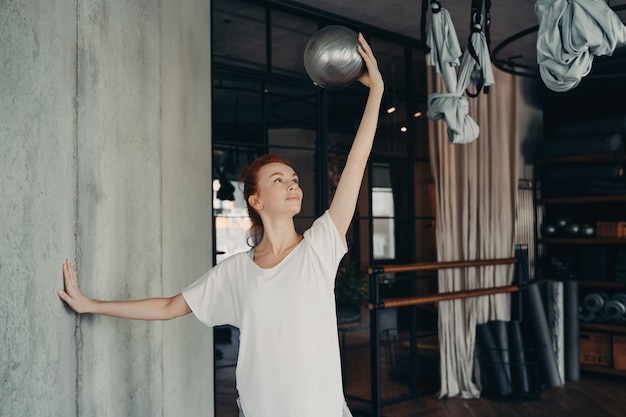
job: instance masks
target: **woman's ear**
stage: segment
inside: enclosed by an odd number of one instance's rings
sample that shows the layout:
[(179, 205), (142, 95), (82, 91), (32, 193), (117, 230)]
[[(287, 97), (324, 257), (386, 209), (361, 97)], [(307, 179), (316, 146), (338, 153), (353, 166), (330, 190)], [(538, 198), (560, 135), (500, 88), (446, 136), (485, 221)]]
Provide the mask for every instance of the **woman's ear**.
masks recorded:
[(250, 195), (248, 199), (248, 204), (257, 211), (262, 209), (264, 207), (263, 206), (259, 200), (256, 195)]

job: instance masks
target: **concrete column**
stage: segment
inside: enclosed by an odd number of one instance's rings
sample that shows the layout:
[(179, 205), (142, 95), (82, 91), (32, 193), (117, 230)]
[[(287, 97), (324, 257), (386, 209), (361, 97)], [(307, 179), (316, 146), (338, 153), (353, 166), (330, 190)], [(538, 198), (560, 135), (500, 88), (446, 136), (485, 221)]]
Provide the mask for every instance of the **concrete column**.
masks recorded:
[(76, 212), (75, 113), (73, 100), (75, 93), (75, 49), (76, 17), (75, 2), (65, 1), (54, 2), (40, 1), (34, 2), (1, 1), (0, 9), (0, 416), (76, 416), (77, 345), (74, 338), (76, 321), (55, 295), (61, 284), (61, 263), (67, 257), (74, 257), (76, 252)]
[[(212, 152), (211, 139), (210, 4), (205, 0), (161, 2), (161, 93), (162, 193), (163, 291), (168, 294), (175, 294), (205, 273), (212, 266)], [(166, 416), (212, 416), (214, 412), (213, 365), (213, 332), (191, 315), (165, 324), (163, 338), (164, 406)]]
[(65, 258), (75, 259), (81, 286), (88, 295), (102, 299), (130, 299), (174, 295), (211, 267), (210, 0), (117, 2), (112, 0), (10, 1), (0, 1), (0, 237), (0, 374), (0, 416), (213, 416), (212, 333), (191, 316), (168, 323), (132, 321), (85, 315), (78, 317), (57, 298), (56, 290), (62, 287), (61, 264)]
[[(147, 0), (129, 2), (89, 0), (77, 2), (77, 93), (78, 113), (77, 132), (78, 206), (77, 266), (83, 290), (92, 297), (111, 300), (143, 298), (162, 295), (160, 92), (160, 4)], [(162, 401), (153, 401), (162, 391), (162, 323), (121, 320), (102, 316), (81, 316), (77, 341), (80, 345), (78, 381), (79, 412), (104, 416), (162, 415)]]

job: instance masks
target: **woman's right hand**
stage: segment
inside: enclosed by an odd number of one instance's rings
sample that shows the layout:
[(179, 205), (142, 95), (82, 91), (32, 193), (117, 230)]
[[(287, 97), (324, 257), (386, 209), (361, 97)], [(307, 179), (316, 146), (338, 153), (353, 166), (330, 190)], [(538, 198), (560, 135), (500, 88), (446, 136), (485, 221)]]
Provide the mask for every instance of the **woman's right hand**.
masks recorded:
[(85, 313), (89, 312), (89, 305), (94, 301), (85, 296), (79, 288), (78, 283), (77, 271), (70, 260), (66, 260), (62, 267), (64, 279), (65, 290), (58, 290), (58, 296), (64, 301), (77, 313)]

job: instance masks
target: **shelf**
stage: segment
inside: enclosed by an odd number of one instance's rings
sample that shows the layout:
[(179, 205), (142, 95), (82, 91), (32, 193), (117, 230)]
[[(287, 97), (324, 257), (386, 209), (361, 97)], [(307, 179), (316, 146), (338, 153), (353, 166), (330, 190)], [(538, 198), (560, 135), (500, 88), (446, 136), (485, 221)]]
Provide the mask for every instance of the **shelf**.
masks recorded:
[(559, 204), (582, 203), (589, 203), (612, 202), (626, 202), (626, 194), (622, 194), (620, 195), (604, 195), (582, 196), (560, 197), (555, 197), (539, 198), (537, 202), (540, 204)]
[(579, 328), (582, 330), (599, 330), (609, 332), (626, 333), (626, 325), (619, 325), (607, 324), (597, 323), (579, 322)]
[(599, 373), (616, 375), (619, 376), (626, 376), (626, 370), (622, 370), (609, 367), (603, 367), (597, 366), (580, 364), (580, 370), (585, 371)]
[(618, 244), (626, 244), (626, 239), (610, 238), (548, 238), (546, 239), (539, 239), (537, 243), (550, 244), (563, 244), (586, 245), (595, 245)]
[[(620, 265), (626, 244), (619, 221), (626, 221), (626, 196), (626, 125), (622, 106), (618, 117), (606, 117), (599, 108), (583, 117), (567, 112), (577, 106), (565, 98), (549, 108), (544, 108), (544, 137), (571, 142), (561, 148), (559, 142), (540, 143), (534, 169), (535, 237), (535, 279), (548, 279), (558, 277), (560, 281), (573, 278), (578, 288), (575, 300), (569, 300), (576, 311), (588, 294), (603, 292), (610, 296), (626, 292), (626, 282), (617, 282), (622, 279)], [(580, 331), (578, 354), (581, 372), (594, 373), (600, 378), (616, 377), (626, 382), (626, 323), (620, 320), (601, 320), (596, 314), (596, 321), (590, 322), (575, 319), (574, 327)], [(568, 234), (567, 229), (557, 227), (567, 219), (579, 225), (580, 234)], [(600, 148), (597, 139), (619, 134), (619, 147), (615, 146), (618, 139), (612, 136), (609, 147)], [(586, 154), (562, 155), (567, 152), (585, 151), (592, 151)], [(593, 228), (594, 233), (584, 234), (582, 225), (587, 232)], [(551, 231), (547, 226), (555, 227)]]
[(614, 153), (588, 154), (557, 157), (541, 159), (536, 162), (541, 165), (568, 163), (608, 163), (613, 162), (626, 161), (626, 155), (622, 152), (616, 152)]
[(610, 289), (626, 289), (626, 283), (613, 281), (604, 281), (596, 280), (598, 281), (588, 280), (582, 280), (577, 282), (579, 282), (579, 286), (586, 287), (594, 287), (598, 288), (598, 287)]

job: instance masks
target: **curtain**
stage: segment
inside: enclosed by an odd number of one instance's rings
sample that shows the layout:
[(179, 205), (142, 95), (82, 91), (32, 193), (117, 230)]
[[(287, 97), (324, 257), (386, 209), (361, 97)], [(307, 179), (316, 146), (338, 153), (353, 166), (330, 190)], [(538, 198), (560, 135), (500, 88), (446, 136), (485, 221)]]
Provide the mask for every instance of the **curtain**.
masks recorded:
[[(514, 76), (495, 70), (495, 83), (490, 92), (469, 100), (470, 115), (481, 129), (478, 138), (470, 144), (449, 144), (445, 122), (429, 120), (430, 157), (436, 193), (437, 261), (481, 260), (513, 257), (517, 190), (518, 119), (517, 112), (518, 82)], [(510, 320), (510, 294), (494, 295), (442, 302), (439, 306), (439, 324), (441, 387), (439, 397), (476, 398), (480, 396), (480, 386), (473, 378), (475, 335), (476, 325), (491, 320)], [(439, 292), (447, 292), (510, 285), (513, 275), (513, 267), (508, 265), (469, 268), (443, 269), (438, 272)], [(429, 94), (443, 90), (442, 77), (437, 75), (432, 66), (427, 66)]]

